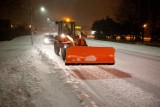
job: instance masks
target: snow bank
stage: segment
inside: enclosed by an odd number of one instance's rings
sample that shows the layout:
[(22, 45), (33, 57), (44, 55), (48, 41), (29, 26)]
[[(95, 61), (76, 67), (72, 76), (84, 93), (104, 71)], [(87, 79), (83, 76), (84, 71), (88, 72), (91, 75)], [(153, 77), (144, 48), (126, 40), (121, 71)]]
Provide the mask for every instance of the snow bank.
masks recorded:
[[(20, 37), (10, 42), (6, 42), (0, 43), (0, 69), (0, 102), (0, 107), (81, 107), (81, 105), (75, 94), (69, 88), (65, 87), (65, 83), (64, 83), (58, 78), (57, 77), (54, 72), (58, 72), (58, 68), (56, 71), (55, 65), (51, 64), (51, 62), (37, 51), (34, 46), (32, 46), (28, 43), (27, 45), (27, 37), (23, 38), (24, 37)], [(24, 40), (24, 42), (20, 41)]]
[(83, 87), (77, 79), (72, 76), (67, 70), (56, 62), (55, 61), (52, 56), (48, 55), (47, 51), (43, 48), (36, 48), (38, 47), (42, 47), (43, 45), (39, 42), (37, 41), (41, 40), (42, 36), (34, 38), (34, 44), (32, 47), (30, 43), (30, 36), (25, 36), (23, 37), (19, 37), (11, 41), (5, 42), (0, 42), (0, 78), (0, 107), (97, 107), (97, 106), (93, 100), (86, 93), (82, 91), (80, 87)]
[(36, 49), (39, 51), (40, 55), (46, 59), (47, 62), (48, 60), (53, 67), (54, 64), (54, 68), (57, 70), (54, 70), (54, 72), (61, 81), (61, 82), (65, 83), (66, 88), (67, 87), (75, 94), (81, 105), (81, 107), (98, 107), (95, 102), (91, 99), (89, 95), (83, 91), (81, 87), (83, 87), (80, 81), (71, 74), (68, 70), (64, 68), (63, 64), (64, 64), (64, 61), (63, 63), (62, 65), (58, 65), (55, 61), (55, 57), (54, 60), (47, 51), (43, 48), (40, 48), (40, 47)]

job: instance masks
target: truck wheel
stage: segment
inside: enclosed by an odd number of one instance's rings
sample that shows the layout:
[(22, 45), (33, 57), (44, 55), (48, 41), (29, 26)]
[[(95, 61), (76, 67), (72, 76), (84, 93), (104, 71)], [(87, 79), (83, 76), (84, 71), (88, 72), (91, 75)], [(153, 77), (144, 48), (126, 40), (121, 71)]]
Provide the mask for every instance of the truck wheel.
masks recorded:
[(58, 44), (58, 43), (55, 42), (54, 45), (54, 52), (58, 55), (59, 55), (60, 49), (60, 48)]
[(64, 45), (61, 49), (61, 56), (64, 61), (65, 61), (66, 57), (66, 48), (64, 48)]

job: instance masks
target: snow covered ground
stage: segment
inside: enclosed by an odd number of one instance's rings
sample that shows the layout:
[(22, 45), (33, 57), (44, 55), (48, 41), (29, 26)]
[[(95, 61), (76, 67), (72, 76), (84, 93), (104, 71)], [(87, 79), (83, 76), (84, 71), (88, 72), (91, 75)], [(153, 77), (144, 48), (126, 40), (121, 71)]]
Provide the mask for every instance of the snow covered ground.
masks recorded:
[(25, 36), (16, 38), (12, 41), (0, 42), (0, 85), (0, 107), (130, 107), (128, 106), (137, 107), (159, 107), (160, 103), (160, 96), (159, 92), (160, 86), (160, 78), (159, 80), (160, 72), (160, 48), (138, 45), (133, 45), (94, 40), (94, 41), (88, 39), (87, 42), (89, 45), (96, 46), (110, 46), (115, 47), (116, 51), (116, 64), (109, 66), (105, 65), (99, 66), (65, 66), (61, 58), (56, 56), (53, 49), (54, 49), (52, 45), (43, 45), (43, 36), (34, 36), (34, 44), (35, 45), (31, 46), (30, 36)]
[[(11, 41), (0, 42), (0, 97), (0, 107), (81, 107), (89, 105), (91, 106), (96, 104), (88, 104), (89, 100), (88, 98), (86, 104), (84, 99), (83, 101), (83, 97), (87, 95), (80, 91), (77, 85), (76, 86), (77, 82), (74, 79), (70, 74), (66, 74), (62, 71), (64, 70), (58, 66), (54, 61), (50, 59), (41, 51), (36, 47), (36, 42), (33, 47), (32, 45), (31, 47), (30, 36), (25, 36), (21, 37), (18, 37)], [(37, 42), (37, 45), (39, 45), (39, 42)], [(40, 43), (42, 43), (41, 40)], [(90, 102), (92, 102), (91, 99)]]

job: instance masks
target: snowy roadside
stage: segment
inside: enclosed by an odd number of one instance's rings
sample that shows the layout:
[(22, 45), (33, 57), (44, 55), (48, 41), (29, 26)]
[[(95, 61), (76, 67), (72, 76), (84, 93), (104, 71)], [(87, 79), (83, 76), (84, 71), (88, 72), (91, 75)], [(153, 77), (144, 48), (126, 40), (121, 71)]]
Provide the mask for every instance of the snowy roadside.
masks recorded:
[(50, 62), (51, 65), (55, 65), (54, 66), (55, 71), (54, 72), (61, 81), (62, 82), (75, 94), (77, 98), (80, 103), (81, 107), (98, 107), (95, 102), (91, 99), (89, 95), (82, 90), (84, 87), (83, 83), (81, 83), (83, 82), (76, 79), (78, 78), (75, 78), (74, 74), (73, 74), (69, 71), (68, 67), (64, 67), (63, 65), (64, 63), (62, 60), (63, 64), (61, 65), (60, 65), (54, 61), (57, 59), (52, 58), (45, 49), (43, 51), (43, 48), (37, 47), (37, 49), (42, 56), (44, 58), (49, 62)]
[(0, 107), (97, 107), (95, 103), (89, 97), (89, 96), (81, 91), (78, 86), (78, 83), (74, 77), (70, 74), (66, 72), (55, 63), (55, 61), (51, 60), (43, 51), (36, 48), (34, 47), (36, 46), (31, 46), (28, 41), (29, 41), (30, 37), (26, 36), (22, 37), (20, 37), (15, 40), (8, 42), (1, 42), (0, 49), (0, 84)]
[[(64, 85), (56, 76), (52, 70), (54, 69), (52, 69), (43, 63), (46, 59), (40, 57), (38, 53), (34, 48), (30, 47), (31, 49), (27, 50), (23, 52), (16, 52), (17, 55), (12, 57), (6, 58), (1, 58), (0, 65), (1, 68), (0, 73), (1, 71), (0, 80), (0, 106), (3, 107), (65, 107), (80, 107), (80, 104), (75, 95), (66, 87)], [(10, 55), (13, 51), (9, 51)], [(23, 51), (20, 48), (19, 51)]]

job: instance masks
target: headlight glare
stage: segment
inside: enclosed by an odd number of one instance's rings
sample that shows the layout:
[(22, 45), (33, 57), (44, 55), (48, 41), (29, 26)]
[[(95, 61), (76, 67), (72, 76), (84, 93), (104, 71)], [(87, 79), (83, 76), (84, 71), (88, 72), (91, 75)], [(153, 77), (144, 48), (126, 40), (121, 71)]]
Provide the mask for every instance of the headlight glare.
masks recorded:
[(49, 43), (49, 39), (48, 38), (44, 38), (44, 43)]
[(65, 34), (61, 34), (61, 38), (65, 38), (67, 36)]

